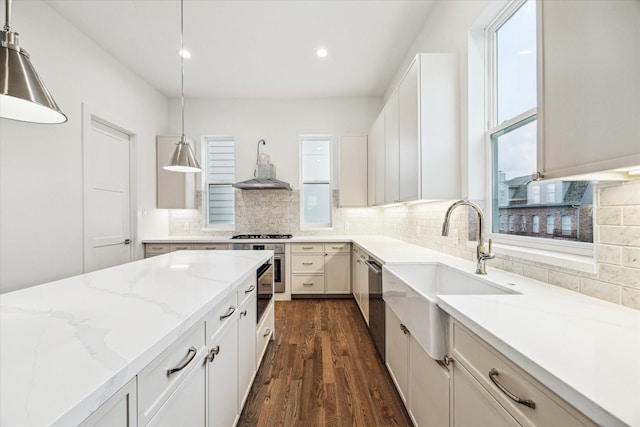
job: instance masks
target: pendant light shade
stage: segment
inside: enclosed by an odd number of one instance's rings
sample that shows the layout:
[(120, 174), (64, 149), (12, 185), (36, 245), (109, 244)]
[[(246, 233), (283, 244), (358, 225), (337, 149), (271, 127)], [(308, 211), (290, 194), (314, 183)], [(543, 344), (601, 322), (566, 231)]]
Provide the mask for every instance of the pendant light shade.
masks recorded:
[[(184, 130), (184, 54), (180, 54), (181, 68), (181, 106), (182, 134), (171, 155), (168, 162), (163, 168), (169, 171), (188, 173), (194, 173), (201, 172), (202, 169), (187, 140)], [(184, 53), (184, 23), (183, 0), (181, 0), (181, 48), (180, 52)]]
[(67, 118), (61, 111), (42, 80), (37, 74), (30, 61), (29, 54), (19, 46), (17, 33), (11, 31), (10, 23), (11, 9), (11, 0), (5, 0), (6, 12), (6, 23), (0, 34), (0, 117), (14, 120), (37, 123), (55, 124), (67, 122)]
[(201, 168), (193, 152), (189, 143), (184, 134), (176, 144), (168, 162), (164, 167), (165, 170), (188, 173), (191, 172), (201, 172)]

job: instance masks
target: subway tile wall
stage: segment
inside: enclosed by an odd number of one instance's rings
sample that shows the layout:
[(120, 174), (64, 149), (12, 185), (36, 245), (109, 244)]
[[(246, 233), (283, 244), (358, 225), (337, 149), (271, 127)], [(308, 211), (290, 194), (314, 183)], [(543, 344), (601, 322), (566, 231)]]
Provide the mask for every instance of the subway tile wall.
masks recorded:
[[(290, 192), (274, 190), (254, 191), (242, 191), (236, 190), (236, 231), (213, 232), (201, 229), (201, 212), (197, 210), (169, 210), (169, 235), (210, 235), (225, 236), (241, 233), (288, 233), (296, 235), (323, 234), (378, 234), (390, 236), (418, 245), (470, 260), (475, 260), (475, 250), (467, 248), (469, 229), (477, 226), (468, 221), (469, 216), (464, 207), (455, 211), (452, 220), (450, 237), (441, 237), (441, 224), (450, 201), (444, 202), (409, 204), (389, 207), (363, 208), (337, 208), (338, 193), (334, 191), (333, 229), (312, 232), (299, 230), (299, 191), (295, 190)], [(592, 274), (504, 255), (499, 255), (493, 260), (487, 262), (488, 269), (498, 268), (628, 307), (640, 309), (640, 180), (621, 183), (597, 185), (595, 189), (595, 219), (594, 248), (597, 273)], [(458, 230), (458, 240), (454, 241), (454, 229)]]

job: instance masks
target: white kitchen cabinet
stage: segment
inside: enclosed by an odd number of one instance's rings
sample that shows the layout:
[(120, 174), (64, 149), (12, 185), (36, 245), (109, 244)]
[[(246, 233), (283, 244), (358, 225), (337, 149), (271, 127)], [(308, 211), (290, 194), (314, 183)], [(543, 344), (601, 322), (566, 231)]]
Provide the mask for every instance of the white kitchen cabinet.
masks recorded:
[(145, 258), (156, 256), (179, 250), (226, 250), (230, 249), (228, 243), (144, 243), (145, 251)]
[(230, 317), (229, 321), (215, 337), (209, 347), (207, 388), (208, 392), (207, 402), (208, 406), (208, 420), (207, 424), (209, 427), (234, 426), (239, 416), (238, 395), (238, 325), (236, 312)]
[(124, 386), (103, 404), (90, 416), (81, 423), (79, 427), (133, 427), (137, 426), (137, 403), (136, 378), (134, 378)]
[(358, 246), (354, 246), (352, 254), (354, 271), (353, 278), (353, 294), (367, 325), (369, 322), (369, 300), (368, 277), (368, 267), (366, 263), (368, 259), (369, 255)]
[(382, 111), (373, 124), (369, 131), (368, 137), (367, 154), (367, 200), (368, 206), (376, 206), (384, 203), (384, 111)]
[(441, 363), (431, 358), (413, 337), (410, 330), (406, 327), (399, 316), (387, 305), (385, 311), (386, 357), (386, 365), (406, 408), (414, 423), (417, 427), (432, 426), (448, 426), (450, 417), (449, 407), (450, 391), (450, 375), (448, 369)]
[(504, 427), (516, 427), (520, 425), (501, 405), (490, 395), (483, 390), (481, 385), (462, 367), (454, 363), (453, 368), (452, 420), (451, 425), (454, 427), (472, 427), (481, 426)]
[[(479, 425), (473, 414), (478, 414), (478, 406), (495, 407), (494, 401), (503, 409), (497, 408), (494, 415), (507, 420), (508, 424), (481, 423), (485, 425), (537, 425), (541, 426), (554, 425), (566, 427), (595, 426), (595, 424), (526, 372), (513, 363), (484, 341), (453, 318), (450, 324), (451, 355), (454, 361), (453, 384), (453, 414), (459, 418), (453, 422), (455, 426)], [(516, 397), (525, 400), (516, 403)], [(511, 417), (504, 417), (503, 411), (507, 413)], [(516, 424), (511, 423), (511, 419), (516, 420)]]
[(431, 358), (411, 335), (409, 341), (409, 367), (408, 371), (409, 383), (409, 402), (410, 414), (416, 426), (448, 426), (450, 417), (449, 395), (450, 387), (450, 372), (441, 363)]
[(350, 278), (351, 274), (350, 255), (351, 248), (350, 243), (341, 242), (337, 243), (291, 243), (291, 268), (292, 294), (351, 294), (351, 287)]
[(403, 201), (417, 200), (420, 198), (419, 191), (420, 141), (419, 134), (419, 111), (418, 107), (419, 99), (419, 60), (414, 60), (398, 87), (398, 149), (399, 153), (398, 186), (398, 200)]
[(408, 337), (409, 331), (402, 323), (393, 310), (386, 306), (385, 320), (386, 348), (386, 364), (389, 371), (403, 402), (408, 408), (409, 382), (408, 374), (409, 370)]
[(400, 198), (400, 172), (401, 168), (399, 154), (400, 147), (399, 134), (399, 97), (398, 88), (391, 94), (384, 107), (384, 114), (385, 134), (384, 145), (385, 149), (384, 178), (384, 203), (389, 204), (398, 202)]
[(257, 327), (255, 331), (256, 353), (256, 366), (259, 367), (261, 363), (269, 343), (269, 341), (274, 339), (275, 327), (275, 309), (274, 302), (271, 302), (267, 308), (260, 323)]
[(538, 88), (538, 166), (544, 177), (553, 179), (640, 165), (640, 101), (640, 57), (638, 43), (640, 39), (640, 8), (637, 1), (565, 1), (546, 0), (537, 2), (541, 31), (538, 38), (539, 61)]
[(197, 365), (189, 372), (184, 380), (159, 410), (157, 414), (151, 419), (147, 426), (152, 427), (173, 427), (182, 425), (196, 427), (200, 426), (205, 427), (206, 405), (205, 391), (206, 371), (206, 366), (200, 358)]
[[(156, 153), (157, 157), (156, 161), (157, 193), (157, 209), (195, 209), (195, 173), (181, 173), (168, 171), (163, 168), (169, 160), (174, 148), (180, 137), (178, 136), (158, 136), (156, 140)], [(193, 142), (191, 142), (192, 147), (193, 149)]]
[(240, 312), (238, 320), (238, 407), (242, 408), (250, 390), (257, 369), (256, 358), (256, 342), (255, 338), (257, 314), (257, 292), (254, 286), (254, 290), (250, 292), (248, 297), (239, 307)]
[(340, 141), (339, 172), (339, 205), (342, 207), (366, 207), (368, 191), (367, 184), (367, 135), (353, 135), (351, 136), (341, 136)]

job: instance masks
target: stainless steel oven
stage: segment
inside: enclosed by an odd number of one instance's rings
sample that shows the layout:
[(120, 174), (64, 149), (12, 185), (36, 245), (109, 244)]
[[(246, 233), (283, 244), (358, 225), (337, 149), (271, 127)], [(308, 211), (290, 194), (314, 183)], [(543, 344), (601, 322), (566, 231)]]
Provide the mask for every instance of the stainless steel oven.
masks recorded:
[(284, 275), (285, 261), (285, 253), (284, 244), (262, 244), (240, 243), (233, 243), (233, 250), (274, 250), (273, 265), (273, 273), (274, 293), (281, 293), (285, 292), (285, 279)]
[(269, 260), (259, 267), (257, 271), (257, 288), (258, 292), (257, 305), (257, 323), (259, 324), (262, 317), (273, 297), (273, 290), (274, 268), (270, 258)]

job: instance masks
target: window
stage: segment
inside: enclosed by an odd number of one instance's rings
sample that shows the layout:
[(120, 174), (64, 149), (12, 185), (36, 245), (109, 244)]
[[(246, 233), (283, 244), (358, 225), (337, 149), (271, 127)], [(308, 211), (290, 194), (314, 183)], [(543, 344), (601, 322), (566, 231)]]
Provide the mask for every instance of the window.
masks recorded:
[(204, 222), (207, 227), (226, 228), (235, 223), (235, 204), (234, 189), (232, 185), (235, 181), (235, 145), (233, 137), (204, 137), (203, 142), (204, 154), (205, 152), (203, 179), (204, 191), (203, 204)]
[(515, 231), (515, 219), (513, 215), (509, 215), (508, 220), (508, 225), (509, 231)]
[(547, 215), (547, 227), (546, 233), (549, 235), (553, 235), (554, 233), (554, 217), (551, 215)]
[(570, 236), (572, 233), (572, 217), (569, 215), (562, 215), (561, 220), (561, 231), (563, 236)]
[[(484, 32), (488, 48), (487, 68), (489, 87), (487, 140), (490, 145), (491, 161), (491, 198), (490, 212), (492, 233), (514, 236), (501, 238), (515, 245), (537, 246), (542, 239), (564, 240), (593, 243), (592, 205), (593, 201), (593, 185), (587, 181), (534, 181), (537, 168), (537, 104), (536, 23), (536, 9), (535, 0), (514, 0)], [(577, 223), (579, 229), (567, 233), (554, 231), (554, 218), (560, 219), (563, 215), (580, 219)], [(539, 216), (547, 217), (547, 233), (540, 233)], [(526, 216), (533, 217), (533, 227), (529, 230), (526, 225)], [(512, 223), (512, 215), (520, 218), (519, 227)], [(502, 222), (505, 215), (509, 218), (508, 228)]]
[(331, 161), (331, 136), (301, 136), (300, 140), (301, 190), (301, 228), (326, 228), (332, 226), (332, 222)]

